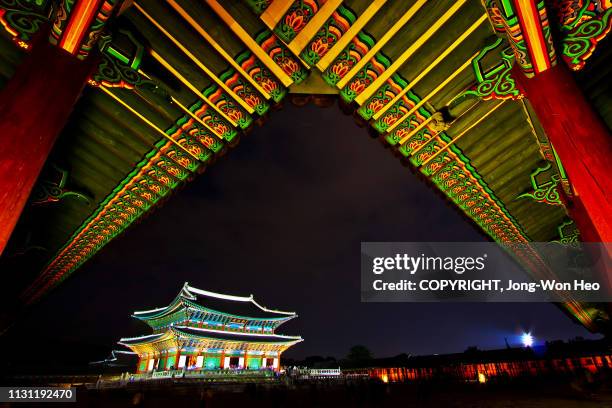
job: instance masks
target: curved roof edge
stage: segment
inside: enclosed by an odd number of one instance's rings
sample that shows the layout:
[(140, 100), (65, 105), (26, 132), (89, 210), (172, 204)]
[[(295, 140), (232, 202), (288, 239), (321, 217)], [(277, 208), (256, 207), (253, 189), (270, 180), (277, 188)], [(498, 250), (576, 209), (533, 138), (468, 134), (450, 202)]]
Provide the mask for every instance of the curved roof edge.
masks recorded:
[[(204, 290), (190, 286), (188, 282), (185, 282), (179, 293), (173, 301), (168, 306), (145, 310), (132, 312), (132, 317), (144, 320), (155, 319), (175, 310), (180, 303), (180, 300), (184, 298), (192, 301), (196, 301), (198, 296), (208, 297), (212, 298), (245, 303), (249, 302), (262, 311), (267, 313), (283, 315), (292, 318), (298, 315), (294, 312), (283, 311), (274, 309), (270, 309), (258, 303), (254, 298), (252, 294), (248, 296), (242, 296), (230, 295)], [(262, 319), (261, 317), (249, 316), (240, 316), (243, 317), (249, 317), (255, 319)], [(216, 311), (222, 314), (230, 315), (232, 314), (221, 311)]]
[(194, 293), (203, 296), (207, 296), (216, 298), (220, 299), (236, 301), (245, 302), (251, 302), (256, 306), (263, 311), (271, 313), (283, 314), (289, 316), (296, 316), (296, 312), (290, 312), (273, 309), (269, 309), (263, 306), (256, 302), (253, 295), (251, 294), (247, 297), (222, 294), (210, 291), (199, 289), (191, 286), (186, 282), (183, 289), (190, 293)]
[[(295, 336), (276, 334), (251, 333), (245, 332), (231, 332), (220, 330), (201, 328), (192, 327), (188, 326), (173, 326), (170, 330), (182, 331), (191, 332), (202, 332), (203, 336), (207, 333), (213, 334), (235, 336), (239, 338), (244, 337), (259, 338), (271, 340), (277, 339), (283, 341), (295, 341), (299, 342), (304, 340), (301, 336)], [(222, 340), (231, 341), (231, 339), (220, 339)]]
[(132, 342), (136, 343), (140, 343), (153, 340), (157, 340), (165, 335), (165, 333), (154, 333), (152, 334), (135, 337), (125, 338), (121, 338), (117, 343), (125, 346), (129, 346)]

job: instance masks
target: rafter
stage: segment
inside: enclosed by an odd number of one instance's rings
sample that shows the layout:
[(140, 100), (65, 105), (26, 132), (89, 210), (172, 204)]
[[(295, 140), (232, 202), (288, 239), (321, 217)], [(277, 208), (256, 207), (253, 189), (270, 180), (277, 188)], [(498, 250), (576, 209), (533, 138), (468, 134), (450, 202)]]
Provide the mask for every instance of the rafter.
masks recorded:
[(373, 119), (376, 120), (381, 117), (384, 113), (404, 96), (408, 92), (412, 89), (428, 74), (434, 69), (453, 51), (469, 37), (483, 22), (487, 20), (487, 15), (483, 14), (479, 19), (474, 22), (471, 26), (437, 57), (433, 62), (422, 71), (400, 92), (380, 110), (373, 115)]
[(158, 22), (137, 3), (134, 3), (134, 7), (142, 14), (160, 31), (179, 49), (223, 90), (231, 96), (234, 101), (244, 108), (247, 112), (251, 114), (255, 112), (254, 108), (249, 105), (230, 88), (212, 71), (199, 59), (171, 34)]
[(386, 2), (388, 0), (373, 0), (370, 4), (345, 33), (321, 59), (316, 65), (319, 70), (324, 71), (337, 57), (357, 34), (358, 32), (362, 30), (365, 26), (375, 15)]
[(422, 163), (421, 167), (425, 166), (449, 148), (472, 129), (483, 121), (505, 103), (506, 100), (502, 100), (485, 114), (478, 119), (447, 143), (446, 143), (444, 147), (439, 150)]
[(273, 0), (264, 11), (261, 15), (260, 18), (266, 25), (269, 29), (273, 30), (289, 9), (294, 1), (288, 0)]
[(333, 13), (342, 2), (342, 0), (327, 0), (307, 24), (288, 45), (288, 47), (295, 55), (299, 55), (303, 49), (307, 46), (310, 41), (316, 34), (327, 20), (330, 18)]
[(158, 133), (164, 138), (171, 142), (198, 162), (202, 162), (198, 157), (192, 154), (189, 150), (184, 147), (156, 125), (150, 120), (143, 115), (108, 89), (108, 88), (104, 86), (100, 86), (99, 89), (101, 90), (137, 117), (143, 122)]
[(389, 133), (405, 120), (411, 115), (419, 109), (448, 84), (471, 64), (472, 60), (478, 53), (474, 53), (471, 57), (466, 60), (465, 62), (428, 94), (418, 103), (409, 111), (405, 114), (388, 128), (385, 132)]
[(460, 9), (467, 0), (458, 0), (431, 26), (409, 47), (381, 74), (355, 98), (355, 102), (361, 105), (375, 93), (378, 89), (382, 85), (417, 51), (449, 20), (454, 16), (456, 12)]
[(159, 54), (155, 50), (151, 49), (150, 51), (150, 55), (179, 80), (184, 85), (188, 88), (211, 108), (214, 110), (225, 119), (234, 126), (237, 126), (237, 122), (233, 119), (228, 116), (205, 96), (197, 87), (190, 82), (176, 69), (166, 60)]
[[(178, 107), (182, 111), (187, 114), (217, 137), (222, 140), (223, 136), (216, 131), (208, 124), (195, 114), (172, 95), (170, 95), (170, 101)], [(142, 70), (139, 70), (138, 73), (151, 80), (151, 77), (147, 73)]]
[(232, 57), (204, 28), (174, 0), (167, 0), (167, 2), (191, 27), (203, 38), (207, 41), (216, 52), (220, 55), (244, 78), (260, 93), (267, 99), (271, 99), (271, 94), (258, 84)]
[[(435, 115), (431, 115), (431, 116), (420, 124), (414, 129), (409, 133), (402, 138), (398, 143), (401, 145), (405, 144), (413, 135), (417, 133), (426, 126), (433, 120), (435, 119)], [(414, 151), (413, 154), (415, 153)]]
[(396, 21), (393, 25), (374, 45), (353, 67), (337, 84), (338, 89), (344, 88), (350, 81), (363, 67), (369, 60), (373, 58), (376, 54), (388, 41), (392, 39), (395, 34), (407, 23), (408, 23), (427, 1), (428, 0), (417, 0), (417, 2)]
[(281, 81), (284, 86), (288, 87), (294, 82), (290, 76), (286, 74), (249, 34), (217, 0), (206, 0), (206, 2), (212, 9), (226, 24), (242, 41), (265, 66)]
[[(482, 100), (478, 100), (463, 112), (450, 123), (447, 126), (444, 130), (445, 131), (449, 129), (462, 117), (468, 113), (473, 109), (480, 104)], [(413, 156), (417, 154), (423, 149), (425, 148), (428, 143), (439, 135), (443, 130), (440, 130), (435, 132), (431, 135), (427, 141), (410, 153), (410, 156)], [(422, 127), (420, 126), (404, 137), (400, 140), (399, 144), (402, 145), (413, 136), (420, 131)], [(445, 103), (445, 107), (448, 107), (449, 103)]]

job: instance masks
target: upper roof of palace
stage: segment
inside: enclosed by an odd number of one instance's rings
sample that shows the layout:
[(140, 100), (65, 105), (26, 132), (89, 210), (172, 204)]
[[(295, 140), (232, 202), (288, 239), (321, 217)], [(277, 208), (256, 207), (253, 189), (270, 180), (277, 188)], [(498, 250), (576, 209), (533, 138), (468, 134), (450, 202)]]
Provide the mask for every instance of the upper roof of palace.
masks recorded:
[[(253, 295), (245, 296), (239, 296), (223, 294), (200, 289), (190, 286), (186, 281), (180, 292), (169, 305), (153, 309), (134, 312), (132, 316), (148, 323), (165, 318), (172, 320), (172, 315), (190, 308), (190, 319), (197, 320), (226, 321), (226, 320), (247, 322), (252, 321), (268, 321), (276, 326), (297, 316), (295, 312), (291, 312), (269, 309), (256, 302)], [(178, 321), (182, 318), (177, 316)]]

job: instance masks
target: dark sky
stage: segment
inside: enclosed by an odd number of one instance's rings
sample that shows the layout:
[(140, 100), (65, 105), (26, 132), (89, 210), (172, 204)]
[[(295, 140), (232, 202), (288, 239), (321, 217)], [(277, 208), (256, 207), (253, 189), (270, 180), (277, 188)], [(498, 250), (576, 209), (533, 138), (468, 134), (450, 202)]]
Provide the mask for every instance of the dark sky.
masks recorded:
[[(194, 287), (238, 295), (254, 294), (257, 300), (269, 307), (295, 311), (300, 316), (280, 328), (279, 332), (302, 335), (305, 341), (285, 354), (297, 358), (316, 354), (344, 357), (351, 345), (365, 344), (378, 356), (392, 356), (403, 352), (417, 354), (458, 352), (473, 344), (485, 348), (504, 347), (504, 339), (530, 329), (538, 340), (567, 339), (578, 335), (588, 337), (588, 333), (551, 304), (458, 304), (360, 303), (360, 241), (483, 241), (483, 236), (377, 141), (368, 137), (366, 129), (357, 128), (352, 117), (343, 115), (338, 108), (296, 107), (289, 105), (272, 114), (268, 123), (241, 140), (240, 145), (150, 216), (111, 243), (45, 299), (13, 329), (12, 335), (35, 333), (63, 342), (83, 342), (111, 347), (120, 337), (144, 334), (147, 327), (129, 317), (134, 310), (163, 306), (171, 301), (186, 280)], [(40, 340), (37, 347), (44, 353), (45, 342)]]

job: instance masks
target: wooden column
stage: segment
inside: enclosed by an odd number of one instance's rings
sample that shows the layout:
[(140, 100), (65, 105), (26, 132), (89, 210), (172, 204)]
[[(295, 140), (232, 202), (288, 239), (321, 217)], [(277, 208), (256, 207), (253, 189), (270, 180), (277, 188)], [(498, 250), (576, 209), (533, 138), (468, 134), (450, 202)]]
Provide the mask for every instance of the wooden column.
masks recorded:
[[(523, 39), (527, 50), (530, 64), (518, 63), (524, 60), (517, 53), (517, 62), (514, 67), (513, 75), (533, 108), (545, 132), (561, 160), (573, 189), (574, 197), (567, 207), (581, 234), (582, 240), (588, 242), (612, 242), (611, 209), (609, 197), (612, 186), (612, 179), (606, 167), (612, 156), (612, 147), (609, 131), (606, 125), (590, 105), (567, 68), (562, 62), (556, 63), (556, 54), (550, 32), (544, 29), (550, 25), (545, 8), (541, 8), (541, 3), (535, 0), (514, 0), (503, 5), (498, 0), (499, 12), (505, 21), (505, 31), (511, 43), (518, 35)], [(492, 21), (498, 21), (492, 15)]]
[(62, 49), (50, 45), (45, 36), (41, 35), (33, 45), (31, 52), (17, 69), (16, 73), (0, 93), (0, 254), (2, 253), (25, 205), (34, 184), (48, 156), (59, 133), (66, 123), (75, 104), (79, 98), (89, 76), (96, 64), (93, 57), (82, 62)]
[(534, 110), (545, 132), (560, 158), (573, 189), (574, 197), (569, 208), (570, 214), (581, 233), (584, 242), (612, 242), (612, 209), (610, 203), (610, 195), (612, 191), (612, 179), (608, 166), (612, 158), (612, 141), (606, 125), (590, 105), (576, 84), (574, 79), (564, 64), (559, 64), (529, 79), (516, 68), (514, 75)]

